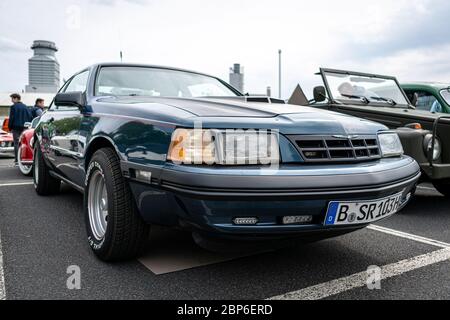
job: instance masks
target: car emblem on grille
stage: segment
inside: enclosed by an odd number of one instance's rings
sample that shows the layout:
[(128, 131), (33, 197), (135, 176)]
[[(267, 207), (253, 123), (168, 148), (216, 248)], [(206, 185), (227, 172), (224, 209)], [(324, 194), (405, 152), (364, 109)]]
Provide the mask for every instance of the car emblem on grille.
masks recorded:
[(359, 137), (358, 135), (333, 135), (334, 138), (341, 139), (355, 139)]

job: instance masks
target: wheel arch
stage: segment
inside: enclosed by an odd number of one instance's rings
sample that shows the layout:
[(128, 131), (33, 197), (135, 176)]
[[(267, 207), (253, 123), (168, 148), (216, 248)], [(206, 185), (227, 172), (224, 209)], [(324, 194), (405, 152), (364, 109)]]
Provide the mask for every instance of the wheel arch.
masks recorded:
[(110, 148), (114, 150), (119, 158), (120, 159), (122, 158), (120, 153), (117, 147), (114, 142), (110, 137), (102, 135), (100, 135), (95, 137), (90, 141), (84, 156), (84, 166), (86, 169), (94, 153), (98, 150), (102, 148)]

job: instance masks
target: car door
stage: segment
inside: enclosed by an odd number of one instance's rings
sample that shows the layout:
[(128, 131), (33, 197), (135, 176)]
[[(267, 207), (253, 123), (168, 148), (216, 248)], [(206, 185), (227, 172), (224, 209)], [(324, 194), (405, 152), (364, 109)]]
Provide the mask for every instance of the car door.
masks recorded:
[[(78, 107), (56, 106), (53, 103), (42, 122), (43, 134), (43, 138), (45, 133), (47, 144), (47, 156), (55, 169), (58, 173), (72, 181), (76, 180), (79, 175), (78, 172), (79, 169), (78, 164), (81, 157), (80, 147), (78, 142), (78, 138), (82, 115)], [(74, 76), (65, 86), (60, 92), (75, 92), (79, 91), (84, 92), (86, 91), (89, 72), (90, 71), (86, 70)]]

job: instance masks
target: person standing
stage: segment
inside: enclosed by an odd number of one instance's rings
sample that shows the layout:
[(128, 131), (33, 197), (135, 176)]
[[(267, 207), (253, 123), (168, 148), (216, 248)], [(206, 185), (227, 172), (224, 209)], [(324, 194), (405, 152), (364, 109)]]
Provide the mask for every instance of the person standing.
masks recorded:
[(31, 110), (31, 114), (33, 119), (41, 116), (43, 112), (45, 107), (44, 103), (45, 103), (44, 99), (40, 98), (38, 98), (35, 103), (35, 105)]
[(13, 135), (14, 144), (15, 164), (16, 166), (18, 163), (18, 155), (19, 139), (21, 135), (25, 128), (24, 126), (26, 122), (32, 122), (32, 117), (31, 113), (29, 109), (26, 105), (21, 102), (21, 96), (16, 93), (10, 95), (11, 100), (13, 104), (10, 109), (9, 120), (8, 126)]

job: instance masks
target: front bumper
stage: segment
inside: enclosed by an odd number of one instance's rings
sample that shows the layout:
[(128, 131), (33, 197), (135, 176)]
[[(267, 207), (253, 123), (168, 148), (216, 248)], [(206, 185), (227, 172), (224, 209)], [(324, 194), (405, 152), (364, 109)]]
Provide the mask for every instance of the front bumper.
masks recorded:
[[(331, 231), (341, 230), (343, 233), (364, 227), (366, 225), (355, 225), (343, 227), (331, 227), (323, 225), (329, 201), (374, 200), (403, 192), (405, 205), (408, 199), (407, 195), (415, 188), (420, 176), (419, 166), (414, 160), (408, 157), (401, 158), (383, 159), (369, 163), (342, 165), (294, 165), (282, 166), (278, 171), (270, 171), (246, 168), (231, 168), (191, 167), (168, 165), (162, 168), (143, 166), (122, 162), (122, 169), (129, 174), (131, 187), (143, 218), (150, 223), (170, 225), (179, 225), (205, 233), (231, 237), (270, 237), (327, 234)], [(307, 225), (282, 225), (282, 216), (313, 215), (313, 221)], [(152, 183), (143, 183), (133, 178), (133, 170), (146, 170), (152, 172)], [(250, 226), (241, 226), (233, 224), (233, 219), (239, 217), (258, 217), (258, 224)]]
[(424, 173), (424, 178), (427, 180), (432, 180), (430, 181), (436, 180), (449, 179), (450, 177), (450, 164), (443, 164), (433, 163), (432, 165), (429, 163), (421, 163), (420, 166), (422, 170)]
[(0, 147), (0, 154), (14, 154), (14, 147)]

